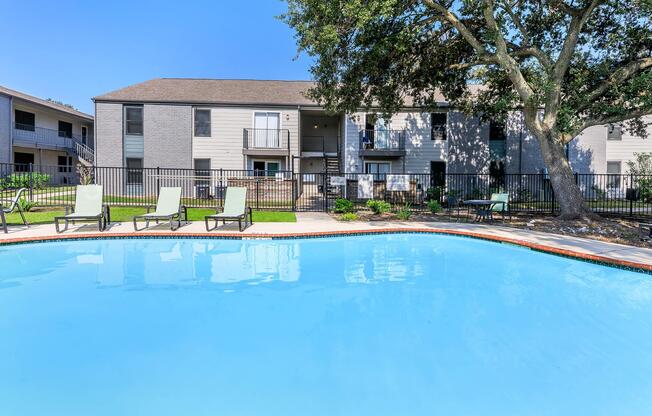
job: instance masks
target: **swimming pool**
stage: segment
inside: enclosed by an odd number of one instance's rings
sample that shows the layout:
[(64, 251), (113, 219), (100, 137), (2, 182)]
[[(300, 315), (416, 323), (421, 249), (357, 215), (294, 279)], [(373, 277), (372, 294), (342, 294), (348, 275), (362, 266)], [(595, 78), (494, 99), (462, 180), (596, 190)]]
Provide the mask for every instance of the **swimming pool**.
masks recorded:
[(459, 237), (424, 234), (385, 234), (330, 238), (271, 240), (149, 239), (64, 241), (0, 247), (0, 415), (259, 415), (577, 415), (649, 414), (652, 407), (652, 276), (541, 253), (518, 247)]

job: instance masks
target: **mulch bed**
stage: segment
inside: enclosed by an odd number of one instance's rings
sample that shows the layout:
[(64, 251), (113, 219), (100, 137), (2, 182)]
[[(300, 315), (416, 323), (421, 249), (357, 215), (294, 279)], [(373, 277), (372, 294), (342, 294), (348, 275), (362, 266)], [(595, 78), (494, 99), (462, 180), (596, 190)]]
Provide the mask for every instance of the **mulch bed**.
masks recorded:
[[(652, 248), (652, 243), (641, 240), (639, 228), (640, 220), (602, 217), (596, 220), (576, 221), (565, 221), (549, 215), (520, 215), (513, 215), (511, 221), (507, 220), (503, 223), (498, 215), (494, 221), (497, 225), (550, 233), (580, 237), (641, 247)], [(369, 211), (360, 211), (356, 213), (359, 221), (369, 221), (426, 222), (435, 221), (450, 222), (449, 216), (444, 214), (413, 214), (409, 220), (400, 220), (395, 213), (388, 213), (376, 215)], [(465, 221), (465, 216), (463, 212), (460, 221)], [(340, 215), (332, 214), (339, 219)], [(454, 215), (451, 221), (455, 221)], [(472, 218), (467, 219), (472, 222)]]

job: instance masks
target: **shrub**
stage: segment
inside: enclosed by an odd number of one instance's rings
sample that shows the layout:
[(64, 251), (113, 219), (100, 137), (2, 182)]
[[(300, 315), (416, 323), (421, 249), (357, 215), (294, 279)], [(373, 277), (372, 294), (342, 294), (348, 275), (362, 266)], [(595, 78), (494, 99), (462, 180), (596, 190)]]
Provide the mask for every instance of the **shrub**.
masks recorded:
[[(30, 173), (24, 173), (18, 174), (14, 173), (5, 178), (2, 182), (2, 189), (7, 189), (30, 188)], [(50, 175), (45, 174), (36, 172), (31, 174), (31, 183), (34, 189), (42, 189), (48, 184), (50, 179)]]
[(344, 198), (338, 198), (335, 202), (334, 212), (339, 213), (351, 213), (355, 212), (354, 202)]
[(434, 200), (430, 200), (429, 202), (428, 200), (427, 206), (430, 212), (434, 214), (441, 211), (443, 209), (442, 208), (439, 202)]
[(634, 176), (634, 184), (638, 189), (639, 197), (643, 202), (648, 203), (652, 202), (652, 153), (634, 153), (635, 159), (632, 161), (627, 162), (629, 173)]
[(391, 206), (388, 202), (380, 200), (368, 200), (366, 206), (371, 209), (374, 214), (381, 214), (389, 211), (391, 207)]
[(443, 193), (443, 189), (440, 185), (436, 187), (431, 187), (426, 190), (426, 199), (429, 200), (433, 200), (440, 201), (442, 197)]
[(20, 198), (17, 203), (18, 207), (24, 212), (28, 212), (37, 205), (37, 202), (33, 201), (29, 201), (28, 199), (24, 198)]
[(356, 214), (352, 212), (349, 212), (345, 213), (340, 216), (340, 220), (345, 221), (356, 221), (358, 218), (357, 214)]
[[(402, 220), (409, 220), (412, 214), (411, 209), (411, 205), (410, 203), (406, 203), (406, 204), (399, 208), (396, 213), (397, 217)], [(433, 202), (437, 202), (435, 201), (430, 201)]]

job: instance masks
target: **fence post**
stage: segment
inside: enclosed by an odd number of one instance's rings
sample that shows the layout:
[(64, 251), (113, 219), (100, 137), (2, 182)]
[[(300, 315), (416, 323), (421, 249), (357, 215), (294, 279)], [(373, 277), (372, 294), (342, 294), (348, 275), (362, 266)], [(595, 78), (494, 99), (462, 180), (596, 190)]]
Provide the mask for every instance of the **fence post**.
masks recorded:
[(156, 175), (157, 179), (156, 184), (156, 190), (157, 200), (160, 192), (160, 167), (157, 166), (156, 171)]
[(33, 198), (33, 164), (31, 163), (29, 163), (29, 196), (30, 202)]
[[(633, 192), (629, 199), (629, 214), (631, 218), (633, 215), (633, 205), (635, 193)], [(630, 173), (630, 181), (629, 186), (633, 191), (634, 189), (634, 178), (632, 173)]]

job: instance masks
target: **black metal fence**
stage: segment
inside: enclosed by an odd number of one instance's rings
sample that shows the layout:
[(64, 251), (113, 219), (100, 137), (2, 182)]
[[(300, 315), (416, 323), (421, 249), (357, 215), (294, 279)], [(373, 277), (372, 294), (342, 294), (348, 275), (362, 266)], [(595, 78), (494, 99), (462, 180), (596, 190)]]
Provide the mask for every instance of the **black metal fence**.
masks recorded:
[[(139, 206), (155, 204), (160, 186), (178, 186), (182, 188), (183, 203), (187, 206), (212, 208), (222, 205), (227, 186), (242, 186), (248, 189), (248, 204), (258, 210), (307, 211), (331, 211), (337, 198), (347, 198), (359, 209), (363, 209), (369, 199), (384, 200), (396, 207), (406, 207), (413, 211), (429, 211), (428, 201), (436, 200), (444, 207), (451, 196), (461, 200), (490, 198), (493, 193), (508, 193), (512, 212), (557, 214), (559, 208), (548, 176), (543, 174), (511, 174), (499, 176), (487, 174), (367, 174), (353, 173), (337, 175), (329, 173), (298, 173), (290, 171), (266, 171), (254, 170), (143, 168), (20, 165), (16, 164), (0, 164), (0, 198), (7, 199), (12, 197), (18, 188), (28, 188), (28, 199), (40, 206), (60, 206), (74, 204), (75, 185), (89, 183), (103, 184), (105, 204), (121, 206)], [(642, 217), (652, 216), (652, 176), (600, 174), (576, 174), (576, 180), (590, 208), (603, 215)]]

